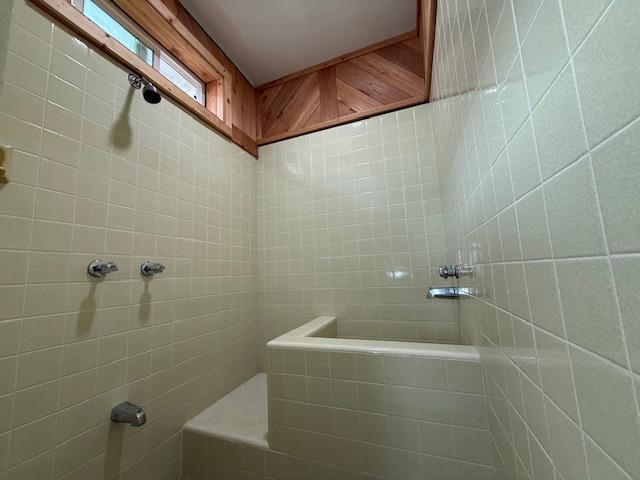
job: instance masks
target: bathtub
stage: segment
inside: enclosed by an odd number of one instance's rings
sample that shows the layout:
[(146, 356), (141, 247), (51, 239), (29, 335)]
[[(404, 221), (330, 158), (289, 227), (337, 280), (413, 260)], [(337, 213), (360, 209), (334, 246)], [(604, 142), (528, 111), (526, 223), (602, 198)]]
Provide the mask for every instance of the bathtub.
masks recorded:
[(479, 362), (480, 356), (478, 349), (472, 346), (447, 343), (427, 343), (386, 340), (347, 338), (338, 338), (338, 322), (336, 317), (321, 316), (267, 343), (267, 350), (276, 348), (305, 350), (345, 352), (417, 357), (452, 358), (474, 362)]
[[(381, 479), (408, 479), (451, 478), (494, 479), (491, 437), (488, 428), (486, 401), (480, 365), (480, 354), (475, 346), (338, 338), (338, 320), (334, 317), (319, 317), (267, 343), (267, 365), (266, 380), (253, 378), (249, 389), (246, 384), (235, 391), (234, 401), (223, 399), (216, 404), (236, 405), (234, 412), (243, 411), (245, 418), (236, 426), (239, 433), (233, 434), (233, 422), (223, 422), (228, 434), (220, 434), (221, 429), (204, 425), (213, 418), (232, 418), (214, 404), (215, 415), (202, 414), (189, 422), (185, 432), (185, 477), (194, 480), (200, 480), (197, 471), (226, 478), (246, 471), (260, 478), (361, 478), (366, 474)], [(246, 438), (246, 427), (259, 417), (263, 423), (253, 431), (260, 432), (260, 438)], [(255, 397), (263, 395), (269, 414), (260, 413)]]

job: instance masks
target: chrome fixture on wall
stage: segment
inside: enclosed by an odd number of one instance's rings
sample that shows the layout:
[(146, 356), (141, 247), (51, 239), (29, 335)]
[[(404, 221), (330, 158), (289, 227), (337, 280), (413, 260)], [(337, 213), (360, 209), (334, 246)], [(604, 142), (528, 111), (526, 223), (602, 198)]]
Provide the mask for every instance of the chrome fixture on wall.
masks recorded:
[(462, 276), (467, 276), (472, 275), (474, 270), (472, 266), (468, 265), (445, 265), (439, 267), (439, 276), (445, 279), (452, 277), (459, 278)]
[(140, 271), (142, 275), (146, 277), (150, 277), (156, 274), (161, 273), (166, 269), (163, 264), (156, 262), (146, 261), (141, 264)]
[(105, 276), (109, 273), (118, 271), (117, 265), (113, 262), (98, 259), (95, 259), (88, 265), (87, 270), (88, 274), (92, 276), (92, 277), (101, 278)]
[(142, 88), (143, 97), (148, 103), (155, 104), (159, 103), (161, 100), (161, 96), (157, 89), (150, 81), (139, 75), (133, 74), (129, 74), (128, 79), (130, 84), (133, 88), (138, 89)]
[(446, 299), (455, 299), (467, 295), (473, 295), (477, 293), (473, 289), (460, 287), (447, 287), (429, 287), (427, 294), (427, 299), (445, 298)]
[(146, 415), (142, 408), (130, 402), (127, 401), (114, 406), (111, 412), (111, 421), (118, 423), (128, 423), (135, 427), (143, 426), (146, 422)]

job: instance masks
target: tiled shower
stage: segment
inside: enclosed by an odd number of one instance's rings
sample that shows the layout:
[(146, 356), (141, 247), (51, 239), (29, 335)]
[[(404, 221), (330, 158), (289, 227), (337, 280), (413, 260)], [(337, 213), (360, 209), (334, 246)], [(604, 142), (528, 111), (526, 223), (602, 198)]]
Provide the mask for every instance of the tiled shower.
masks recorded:
[(455, 302), (425, 303), (425, 285), (436, 281), (438, 265), (445, 263), (446, 249), (430, 107), (424, 105), (264, 147), (257, 171), (258, 249), (260, 304), (259, 332), (262, 338), (270, 339), (300, 325), (301, 320), (329, 314), (339, 316), (340, 335), (344, 337), (456, 343), (460, 341)]
[[(22, 0), (13, 0), (13, 14), (0, 19), (0, 144), (14, 147), (6, 166), (11, 182), (0, 187), (0, 480), (177, 479), (186, 474), (225, 478), (401, 480), (621, 480), (640, 479), (640, 304), (636, 274), (640, 268), (640, 70), (640, 3), (635, 0), (440, 0), (438, 9), (431, 103), (261, 147), (258, 161), (167, 100), (153, 107), (129, 90), (127, 72)], [(210, 439), (183, 442), (183, 424), (258, 372), (269, 372), (269, 398), (299, 417), (270, 417), (276, 425), (319, 432), (340, 457), (298, 450), (280, 437), (266, 451)], [(378, 341), (449, 344), (454, 354), (470, 347), (480, 355), (478, 373), (461, 384), (446, 374), (441, 383), (423, 358), (408, 360), (392, 350), (356, 354), (267, 352), (266, 342), (323, 315), (338, 317), (338, 339)], [(150, 422), (139, 430), (109, 423), (111, 407), (125, 399), (143, 405)], [(476, 295), (459, 300), (426, 300), (429, 285), (472, 286)], [(86, 281), (86, 264), (96, 257), (114, 261), (120, 269), (99, 283)], [(438, 265), (472, 264), (475, 275), (447, 281), (438, 277)], [(166, 271), (145, 282), (137, 272), (143, 260), (163, 262)], [(476, 429), (480, 459), (463, 454), (464, 428)], [(454, 432), (455, 441), (438, 443), (436, 432)], [(182, 466), (182, 451), (198, 464)], [(362, 459), (381, 460), (374, 471)]]

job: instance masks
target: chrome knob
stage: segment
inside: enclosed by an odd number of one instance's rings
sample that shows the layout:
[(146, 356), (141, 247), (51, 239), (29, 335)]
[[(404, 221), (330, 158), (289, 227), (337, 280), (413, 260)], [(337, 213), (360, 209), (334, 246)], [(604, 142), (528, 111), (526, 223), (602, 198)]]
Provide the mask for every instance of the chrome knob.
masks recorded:
[(446, 279), (450, 277), (460, 278), (462, 276), (472, 275), (474, 270), (473, 266), (467, 265), (445, 265), (439, 267), (439, 273), (440, 277)]
[(109, 273), (118, 271), (117, 265), (113, 262), (97, 259), (95, 259), (88, 265), (87, 270), (88, 274), (92, 276), (97, 278), (101, 278), (105, 276)]
[(451, 265), (447, 265), (443, 266), (439, 266), (439, 273), (440, 277), (446, 279), (450, 277), (455, 276), (455, 267)]
[(164, 272), (165, 267), (161, 263), (155, 262), (146, 261), (141, 264), (140, 271), (143, 276), (148, 277), (152, 276), (155, 274)]

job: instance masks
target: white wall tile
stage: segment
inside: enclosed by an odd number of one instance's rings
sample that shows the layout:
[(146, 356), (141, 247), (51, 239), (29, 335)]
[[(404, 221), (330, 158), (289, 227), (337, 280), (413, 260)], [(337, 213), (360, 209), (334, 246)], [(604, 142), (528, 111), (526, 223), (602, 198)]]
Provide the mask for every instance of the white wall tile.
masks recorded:
[[(636, 465), (614, 441), (636, 435), (638, 411), (632, 400), (639, 386), (631, 372), (637, 372), (637, 340), (633, 273), (637, 256), (635, 212), (626, 207), (636, 204), (636, 175), (629, 159), (635, 158), (636, 98), (634, 91), (633, 54), (638, 3), (624, 0), (585, 1), (561, 0), (523, 1), (487, 2), (440, 2), (431, 99), (442, 99), (431, 106), (446, 232), (447, 262), (479, 263), (477, 285), (485, 288), (480, 297), (459, 302), (458, 309), (463, 340), (483, 347), (483, 369), (488, 388), (490, 428), (496, 451), (498, 478), (586, 478), (634, 478)], [(505, 129), (513, 194), (512, 200), (498, 159), (505, 153), (502, 137), (494, 133), (500, 111)], [(520, 48), (515, 50), (494, 33), (512, 10)], [(467, 16), (466, 5), (478, 22), (472, 44), (462, 31)], [(474, 54), (480, 71), (465, 70), (467, 77), (462, 83), (460, 73)], [(623, 417), (627, 423), (618, 436), (606, 432)], [(599, 395), (586, 393), (589, 388), (611, 382)], [(607, 380), (597, 381), (592, 376), (608, 371)], [(505, 65), (510, 65), (515, 74), (504, 77)], [(510, 220), (514, 199), (517, 223)], [(517, 73), (521, 58), (525, 79)], [(524, 260), (524, 282), (518, 261)], [(493, 36), (489, 44), (485, 23)], [(492, 76), (492, 58), (498, 75)]]
[[(170, 423), (180, 424), (256, 372), (256, 356), (252, 341), (257, 299), (255, 292), (255, 159), (179, 110), (168, 98), (154, 108), (143, 102), (138, 93), (128, 98), (127, 73), (23, 0), (15, 0), (7, 51), (9, 59), (0, 102), (0, 142), (16, 148), (8, 169), (11, 182), (0, 191), (0, 250), (3, 267), (0, 277), (0, 403), (10, 418), (0, 417), (0, 477), (6, 478), (98, 478), (105, 471), (140, 478), (176, 475), (182, 449), (174, 428), (165, 428)], [(110, 406), (126, 399), (144, 404), (150, 414), (146, 432), (155, 431), (153, 442), (144, 431), (127, 439), (125, 450), (137, 452), (138, 460), (104, 460)], [(85, 267), (92, 258), (115, 259), (121, 270), (99, 284), (88, 280)], [(137, 268), (143, 260), (160, 260), (168, 267), (164, 274), (142, 285)], [(189, 223), (186, 228), (176, 229), (179, 217)]]

